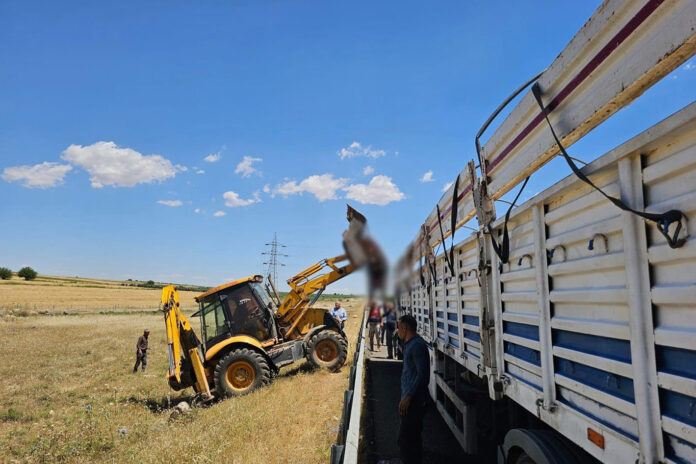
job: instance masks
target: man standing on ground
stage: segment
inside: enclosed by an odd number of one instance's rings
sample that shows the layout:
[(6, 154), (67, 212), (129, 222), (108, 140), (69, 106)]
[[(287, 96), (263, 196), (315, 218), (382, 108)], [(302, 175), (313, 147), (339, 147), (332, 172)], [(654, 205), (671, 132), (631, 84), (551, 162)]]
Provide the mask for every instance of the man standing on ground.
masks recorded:
[(341, 307), (341, 303), (337, 301), (334, 307), (331, 311), (331, 316), (336, 320), (342, 331), (344, 328), (345, 322), (347, 319), (347, 314), (344, 308)]
[(385, 342), (384, 338), (386, 329), (384, 323), (384, 316), (386, 313), (387, 303), (384, 303), (381, 309), (381, 314), (380, 325), (379, 336), (380, 344), (384, 346)]
[(399, 337), (404, 341), (401, 383), (401, 400), (399, 404), (399, 411), (401, 418), (398, 441), (402, 462), (406, 464), (420, 464), (422, 460), (422, 434), (423, 418), (427, 404), (429, 376), (430, 372), (429, 351), (427, 344), (417, 333), (417, 321), (410, 315), (405, 315), (400, 318), (398, 325)]
[(149, 329), (145, 329), (143, 335), (139, 337), (137, 342), (136, 349), (136, 362), (132, 372), (136, 373), (139, 365), (142, 363), (142, 372), (144, 372), (146, 368), (147, 360), (148, 340), (149, 334), (150, 333)]
[(380, 348), (379, 331), (379, 327), (381, 319), (380, 314), (379, 308), (376, 302), (373, 301), (369, 303), (369, 311), (367, 325), (369, 329), (368, 336), (370, 344), (370, 350), (374, 352), (374, 338), (377, 342), (378, 349)]
[(396, 329), (396, 313), (395, 315), (393, 304), (387, 302), (386, 307), (386, 311), (382, 318), (382, 325), (384, 329), (386, 336), (386, 342), (388, 354), (388, 359), (393, 359), (394, 355), (394, 333)]

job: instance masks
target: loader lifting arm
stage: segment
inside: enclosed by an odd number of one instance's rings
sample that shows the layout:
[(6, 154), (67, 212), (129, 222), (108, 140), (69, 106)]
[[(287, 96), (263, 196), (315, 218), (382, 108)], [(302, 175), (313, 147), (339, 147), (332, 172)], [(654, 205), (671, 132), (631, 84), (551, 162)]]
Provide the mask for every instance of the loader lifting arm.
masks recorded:
[[(315, 299), (323, 292), (328, 285), (352, 273), (357, 268), (351, 262), (339, 268), (337, 264), (348, 260), (348, 256), (345, 254), (331, 258), (326, 259), (302, 271), (288, 280), (291, 290), (282, 302), (276, 314), (278, 325), (285, 338), (292, 338), (293, 333), (297, 328), (311, 302), (310, 298), (315, 292), (319, 292)], [(322, 271), (327, 271), (317, 276), (313, 276)]]

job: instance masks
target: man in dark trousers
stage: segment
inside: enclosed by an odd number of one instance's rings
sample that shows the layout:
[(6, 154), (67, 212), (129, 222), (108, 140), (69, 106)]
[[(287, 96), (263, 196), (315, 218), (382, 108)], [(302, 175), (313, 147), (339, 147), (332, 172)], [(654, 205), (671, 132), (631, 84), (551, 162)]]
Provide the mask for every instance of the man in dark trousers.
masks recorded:
[(414, 317), (410, 315), (405, 315), (400, 318), (398, 325), (399, 336), (404, 343), (403, 352), (403, 362), (401, 380), (401, 400), (399, 404), (399, 412), (401, 417), (398, 444), (400, 449), (401, 459), (404, 464), (422, 464), (422, 437), (423, 417), (426, 409), (430, 371), (430, 362), (428, 345), (417, 333), (417, 323)]
[(149, 329), (145, 329), (143, 335), (139, 337), (137, 342), (136, 349), (136, 362), (133, 369), (133, 372), (136, 373), (139, 365), (142, 363), (142, 371), (144, 372), (146, 368), (147, 361), (148, 339), (150, 333)]
[(382, 318), (383, 327), (385, 332), (388, 355), (388, 359), (393, 359), (394, 355), (394, 333), (396, 329), (396, 313), (395, 315), (393, 304), (387, 303), (385, 306), (385, 312)]

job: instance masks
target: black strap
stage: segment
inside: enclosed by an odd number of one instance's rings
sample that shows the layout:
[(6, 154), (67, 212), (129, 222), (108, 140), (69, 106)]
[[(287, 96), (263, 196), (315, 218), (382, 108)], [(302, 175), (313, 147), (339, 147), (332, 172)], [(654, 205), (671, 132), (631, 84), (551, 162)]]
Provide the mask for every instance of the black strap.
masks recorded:
[(458, 211), (458, 189), (460, 176), (458, 175), (454, 184), (454, 188), (453, 193), (451, 209), (451, 237), (452, 241), (449, 252), (447, 249), (445, 242), (444, 234), (441, 219), (441, 213), (439, 204), (436, 205), (439, 228), (441, 233), (443, 249), (446, 262), (450, 271), (450, 274), (453, 278), (455, 274), (454, 267), (454, 235), (456, 228)]
[[(622, 210), (635, 214), (647, 220), (653, 221), (658, 225), (658, 229), (665, 238), (671, 248), (679, 248), (684, 245), (686, 238), (678, 238), (682, 226), (681, 219), (686, 220), (686, 216), (679, 210), (670, 210), (661, 214), (650, 213), (634, 210), (618, 199), (608, 195), (598, 187), (580, 170), (567, 153), (556, 134), (550, 121), (548, 115), (548, 111), (541, 99), (541, 90), (539, 84), (535, 83), (532, 88), (532, 92), (536, 100), (544, 115), (553, 136), (559, 148), (561, 153), (576, 176), (599, 192), (616, 206)], [(669, 226), (674, 222), (678, 223), (672, 236), (669, 235)]]
[(421, 259), (419, 259), (419, 270), (421, 286), (424, 287), (425, 287), (425, 279), (423, 273), (423, 267)]
[(451, 221), (451, 244), (449, 253), (450, 255), (450, 266), (451, 276), (454, 276), (454, 246), (455, 244), (454, 239), (454, 235), (456, 230), (456, 226), (458, 218), (458, 211), (459, 191), (458, 193), (459, 187), (460, 175), (458, 175), (455, 182), (454, 186), (452, 202)]
[(441, 214), (439, 204), (436, 205), (437, 211), (439, 228), (441, 233), (442, 242), (444, 253), (445, 260), (451, 272), (452, 277), (454, 274), (453, 264), (451, 260), (446, 247), (443, 229), (441, 219)]
[(503, 240), (499, 246), (496, 240), (490, 221), (487, 225), (491, 238), (493, 248), (500, 260), (502, 264), (507, 263), (509, 258), (509, 240), (508, 223), (510, 214), (526, 185), (530, 177), (527, 177), (524, 181), (514, 200), (510, 205), (506, 213), (503, 228)]
[(436, 280), (437, 276), (435, 264), (436, 263), (432, 262), (430, 264), (429, 262), (430, 273), (431, 271), (431, 276), (430, 283), (431, 283)]

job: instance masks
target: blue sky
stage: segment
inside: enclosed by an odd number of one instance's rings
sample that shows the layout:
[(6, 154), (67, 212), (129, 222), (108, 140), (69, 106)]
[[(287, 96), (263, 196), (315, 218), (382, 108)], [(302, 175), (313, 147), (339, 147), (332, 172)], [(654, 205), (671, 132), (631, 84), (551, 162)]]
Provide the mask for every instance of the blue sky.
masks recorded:
[[(345, 202), (350, 203), (367, 216), (371, 230), (392, 260), (398, 257), (442, 194), (442, 189), (474, 155), (474, 134), (493, 109), (524, 80), (549, 65), (601, 2), (336, 2), (314, 1), (141, 2), (25, 2), (3, 2), (0, 13), (0, 218), (0, 265), (15, 269), (29, 264), (41, 273), (122, 279), (129, 278), (214, 285), (261, 270), (263, 245), (277, 232), (288, 256), (280, 274), (282, 280), (319, 259), (341, 253), (341, 232), (345, 227)], [(593, 159), (693, 101), (696, 84), (696, 61), (692, 59), (574, 146), (570, 152), (583, 159)], [(568, 174), (568, 167), (556, 159), (531, 179), (523, 200)], [(358, 274), (335, 284), (332, 291), (361, 292), (365, 277)]]

